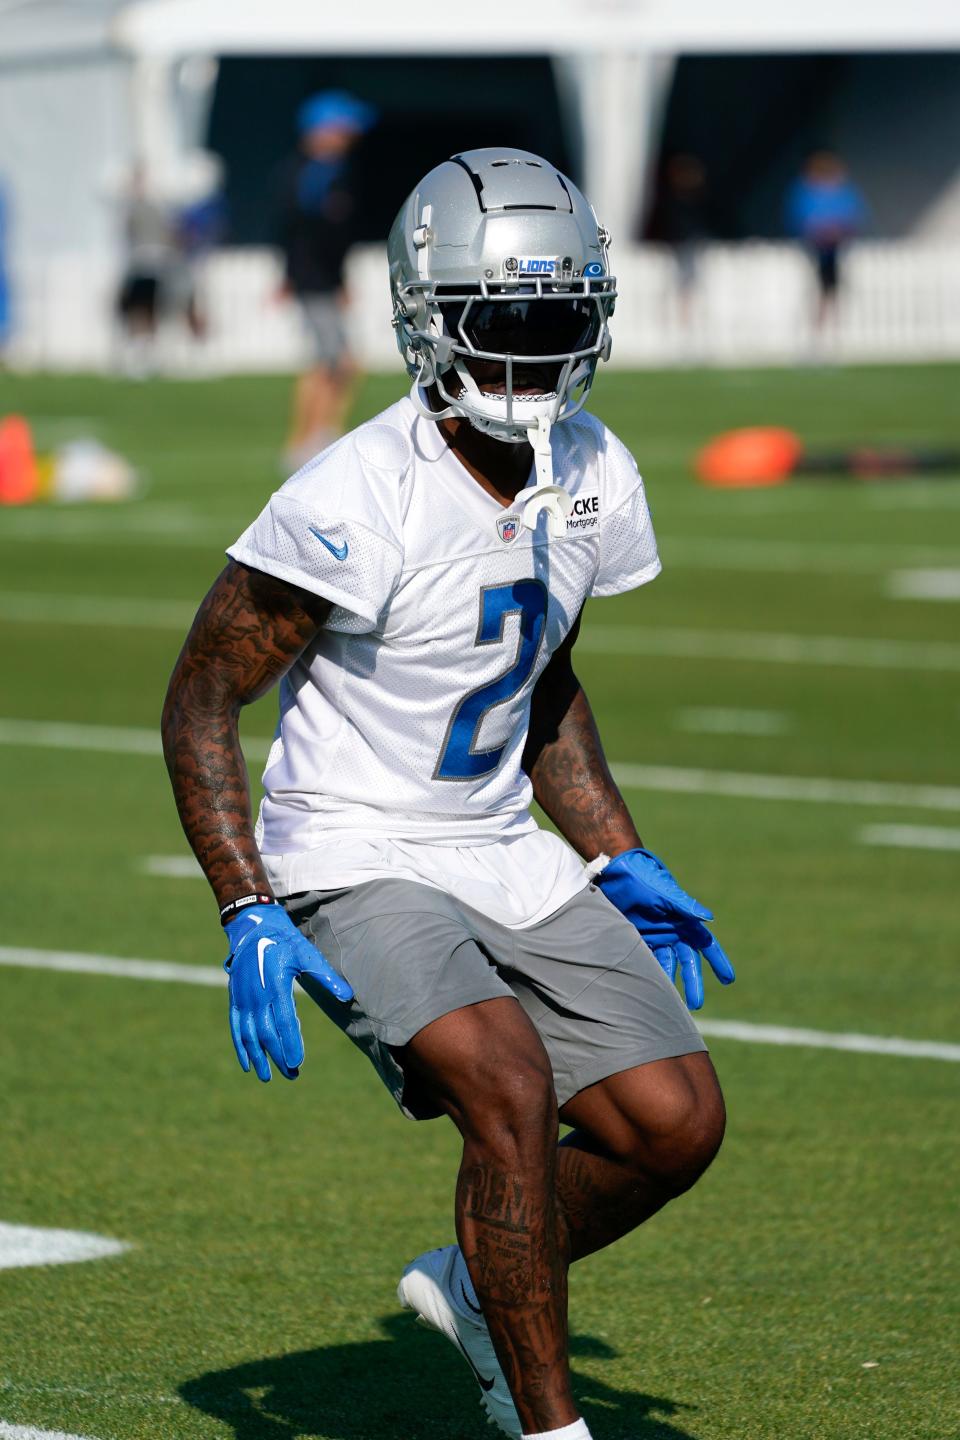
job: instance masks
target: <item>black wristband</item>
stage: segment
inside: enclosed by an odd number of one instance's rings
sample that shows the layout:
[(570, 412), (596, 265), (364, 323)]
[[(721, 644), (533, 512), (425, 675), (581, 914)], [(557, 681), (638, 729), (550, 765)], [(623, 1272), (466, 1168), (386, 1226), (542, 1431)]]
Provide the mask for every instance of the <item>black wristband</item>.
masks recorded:
[(247, 908), (254, 905), (274, 905), (278, 903), (273, 895), (262, 893), (251, 893), (228, 903), (220, 911), (220, 923), (224, 926)]

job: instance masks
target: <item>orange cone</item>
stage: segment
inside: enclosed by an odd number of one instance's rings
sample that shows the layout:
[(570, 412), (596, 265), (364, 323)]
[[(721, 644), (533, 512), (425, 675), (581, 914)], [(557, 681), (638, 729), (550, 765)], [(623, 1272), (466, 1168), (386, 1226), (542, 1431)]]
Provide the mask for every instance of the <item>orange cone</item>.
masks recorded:
[(792, 431), (779, 427), (753, 427), (726, 432), (708, 443), (697, 455), (695, 465), (697, 475), (706, 484), (717, 487), (744, 488), (774, 485), (785, 481), (793, 470), (803, 451), (802, 443)]
[(39, 476), (30, 427), (24, 416), (12, 415), (0, 421), (0, 505), (20, 505), (29, 503), (37, 498), (39, 489)]

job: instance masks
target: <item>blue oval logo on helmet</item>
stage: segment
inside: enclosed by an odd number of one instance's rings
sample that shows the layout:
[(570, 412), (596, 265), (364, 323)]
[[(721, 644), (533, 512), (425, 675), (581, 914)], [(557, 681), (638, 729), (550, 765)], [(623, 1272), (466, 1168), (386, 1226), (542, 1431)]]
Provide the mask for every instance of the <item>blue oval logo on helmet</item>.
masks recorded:
[(598, 261), (594, 261), (584, 266), (582, 273), (584, 278), (596, 278), (604, 275), (604, 267), (602, 263)]

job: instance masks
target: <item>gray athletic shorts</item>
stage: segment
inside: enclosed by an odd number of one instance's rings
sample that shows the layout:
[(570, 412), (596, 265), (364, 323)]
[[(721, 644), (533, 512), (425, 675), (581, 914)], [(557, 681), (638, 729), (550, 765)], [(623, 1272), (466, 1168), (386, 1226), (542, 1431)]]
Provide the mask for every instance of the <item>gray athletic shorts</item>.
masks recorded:
[(347, 349), (347, 341), (342, 309), (335, 293), (325, 294), (301, 294), (299, 299), (304, 326), (310, 345), (310, 359), (313, 364), (335, 368), (344, 360)]
[(558, 1106), (605, 1077), (651, 1061), (707, 1049), (678, 994), (635, 929), (592, 885), (543, 921), (526, 929), (507, 928), (434, 888), (405, 880), (380, 879), (349, 889), (310, 892), (287, 897), (282, 902), (298, 927), (348, 980), (356, 993), (352, 1004), (344, 1006), (309, 978), (301, 982), (308, 993), (370, 1059), (399, 1106), (412, 1119), (426, 1119), (441, 1113), (426, 1097), (404, 1092), (404, 1074), (394, 1052), (428, 1024), (453, 1010), (491, 999), (513, 996), (520, 1002), (539, 1033), (552, 1063)]

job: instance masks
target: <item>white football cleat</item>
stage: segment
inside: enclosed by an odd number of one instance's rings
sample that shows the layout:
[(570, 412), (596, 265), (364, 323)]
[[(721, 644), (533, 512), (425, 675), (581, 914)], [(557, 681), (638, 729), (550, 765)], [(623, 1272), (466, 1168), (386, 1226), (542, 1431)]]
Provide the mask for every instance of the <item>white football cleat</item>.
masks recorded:
[(522, 1436), (522, 1427), (482, 1314), (460, 1286), (461, 1293), (454, 1300), (453, 1271), (459, 1252), (456, 1244), (421, 1254), (404, 1269), (397, 1292), (401, 1306), (416, 1312), (418, 1323), (438, 1331), (452, 1341), (466, 1360), (481, 1388), (481, 1400), (490, 1420), (505, 1433), (518, 1439)]

